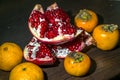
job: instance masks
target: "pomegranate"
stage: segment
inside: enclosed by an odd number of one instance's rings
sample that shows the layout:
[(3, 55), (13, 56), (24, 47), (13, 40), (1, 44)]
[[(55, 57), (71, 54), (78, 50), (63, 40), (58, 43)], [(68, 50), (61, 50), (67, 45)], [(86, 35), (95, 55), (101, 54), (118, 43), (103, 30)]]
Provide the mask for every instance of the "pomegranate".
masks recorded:
[(79, 29), (76, 29), (76, 27), (70, 23), (70, 19), (66, 12), (64, 11), (60, 8), (58, 6), (55, 2), (54, 4), (53, 4), (47, 8), (47, 9), (44, 13), (44, 11), (41, 5), (39, 4), (35, 5), (35, 6), (31, 13), (28, 21), (28, 25), (30, 30), (32, 34), (42, 42), (49, 44), (62, 44), (67, 42), (73, 39), (79, 35), (80, 31)]
[(28, 61), (32, 62), (39, 65), (47, 65), (54, 64), (56, 60), (56, 58), (65, 58), (68, 54), (68, 53), (76, 51), (78, 52), (83, 50), (85, 47), (90, 45), (93, 44), (94, 40), (91, 35), (81, 28), (78, 29), (78, 28), (70, 23), (70, 19), (66, 12), (64, 11), (60, 8), (59, 9), (58, 5), (55, 3), (50, 6), (49, 6), (45, 12), (40, 4), (35, 5), (34, 9), (32, 11), (28, 20), (28, 25), (30, 30), (33, 35), (33, 37), (29, 43), (25, 46), (24, 53), (24, 58)]
[(68, 53), (76, 51), (77, 52), (79, 52), (83, 50), (86, 46), (90, 46), (90, 45), (94, 44), (94, 40), (90, 34), (89, 34), (85, 31), (81, 29), (81, 32), (79, 36), (75, 39), (66, 43), (58, 45), (53, 45), (52, 48), (53, 53), (55, 53), (56, 57), (59, 58), (65, 58), (68, 54)]
[(37, 38), (33, 37), (31, 41), (25, 46), (24, 51), (24, 58), (28, 61), (32, 62), (38, 65), (50, 65), (55, 63), (56, 59), (54, 55), (54, 54), (51, 53), (51, 51), (48, 46), (40, 42)]

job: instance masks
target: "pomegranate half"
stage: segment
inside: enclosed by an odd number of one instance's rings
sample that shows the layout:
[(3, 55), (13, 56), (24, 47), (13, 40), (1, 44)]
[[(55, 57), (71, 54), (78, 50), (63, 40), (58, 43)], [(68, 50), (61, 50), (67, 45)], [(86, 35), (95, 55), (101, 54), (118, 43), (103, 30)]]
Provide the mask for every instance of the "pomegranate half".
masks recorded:
[(80, 30), (78, 29), (76, 29), (76, 27), (70, 23), (70, 19), (66, 12), (64, 11), (60, 8), (58, 6), (55, 2), (54, 4), (53, 4), (47, 8), (47, 9), (44, 13), (44, 11), (41, 5), (39, 4), (35, 5), (35, 6), (31, 13), (28, 21), (28, 25), (30, 30), (33, 35), (34, 36), (42, 42), (49, 44), (62, 44), (67, 42), (73, 39), (79, 35), (80, 34)]

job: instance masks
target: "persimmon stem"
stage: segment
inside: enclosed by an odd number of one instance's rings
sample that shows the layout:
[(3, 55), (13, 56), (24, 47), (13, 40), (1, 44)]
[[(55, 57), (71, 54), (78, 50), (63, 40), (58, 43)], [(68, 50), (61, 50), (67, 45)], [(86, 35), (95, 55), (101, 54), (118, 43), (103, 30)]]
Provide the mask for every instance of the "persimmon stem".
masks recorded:
[(21, 69), (24, 71), (27, 69), (25, 68)]
[(4, 51), (8, 51), (8, 47), (6, 47), (5, 46)]

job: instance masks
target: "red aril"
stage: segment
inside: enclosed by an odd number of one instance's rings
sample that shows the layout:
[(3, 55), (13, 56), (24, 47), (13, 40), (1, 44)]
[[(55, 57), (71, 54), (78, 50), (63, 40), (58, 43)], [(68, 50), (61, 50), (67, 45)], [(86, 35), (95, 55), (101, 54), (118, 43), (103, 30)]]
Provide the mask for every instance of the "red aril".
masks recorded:
[(70, 19), (66, 12), (65, 12), (60, 8), (58, 7), (56, 3), (53, 4), (47, 8), (47, 9), (44, 13), (42, 6), (39, 4), (35, 5), (35, 6), (31, 13), (28, 21), (28, 25), (30, 29), (30, 30), (33, 35), (34, 36), (42, 42), (44, 43), (51, 44), (62, 44), (67, 42), (73, 39), (79, 35), (80, 31), (81, 30), (76, 29), (76, 27), (70, 23)]
[(58, 7), (56, 3), (54, 3), (54, 4), (48, 7), (45, 13), (47, 19), (50, 23), (55, 24), (57, 23), (55, 22), (65, 22), (70, 23), (70, 19), (66, 12), (62, 10), (62, 9)]
[(55, 63), (56, 59), (53, 53), (51, 53), (51, 51), (47, 45), (43, 43), (41, 43), (38, 39), (37, 40), (34, 36), (31, 41), (25, 46), (24, 51), (24, 56), (25, 60), (32, 62), (39, 65), (50, 65)]

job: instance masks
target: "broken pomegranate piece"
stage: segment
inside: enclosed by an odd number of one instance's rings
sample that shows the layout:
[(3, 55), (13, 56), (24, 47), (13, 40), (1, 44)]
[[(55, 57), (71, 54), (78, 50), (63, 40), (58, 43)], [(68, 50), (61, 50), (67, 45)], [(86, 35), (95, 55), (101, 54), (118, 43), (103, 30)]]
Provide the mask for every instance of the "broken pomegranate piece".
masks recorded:
[(81, 30), (76, 29), (76, 27), (70, 23), (70, 19), (66, 12), (64, 12), (61, 8), (57, 7), (59, 6), (55, 3), (53, 4), (47, 8), (47, 9), (44, 13), (42, 6), (39, 4), (35, 5), (35, 6), (31, 13), (28, 21), (28, 25), (30, 30), (33, 35), (34, 36), (42, 42), (49, 44), (62, 44), (67, 42), (73, 39), (79, 35), (80, 31)]
[(45, 13), (47, 19), (50, 23), (55, 24), (57, 23), (55, 22), (63, 22), (70, 23), (70, 19), (66, 12), (64, 11), (60, 8), (58, 6), (55, 2), (54, 4), (53, 4), (47, 8), (47, 9)]
[(50, 65), (55, 63), (56, 59), (53, 53), (51, 53), (51, 51), (48, 46), (42, 43), (37, 39), (34, 37), (33, 37), (31, 41), (30, 40), (29, 44), (26, 45), (24, 51), (24, 58), (28, 61), (32, 62), (38, 65)]
[(73, 40), (63, 44), (59, 45), (54, 45), (51, 47), (53, 52), (54, 54), (55, 52), (56, 57), (59, 58), (64, 58), (69, 54), (67, 53), (74, 52), (79, 52), (83, 50), (84, 48), (93, 44), (94, 44), (94, 40), (90, 34), (85, 31), (81, 29), (81, 32), (79, 36), (77, 37), (75, 37), (77, 38)]

